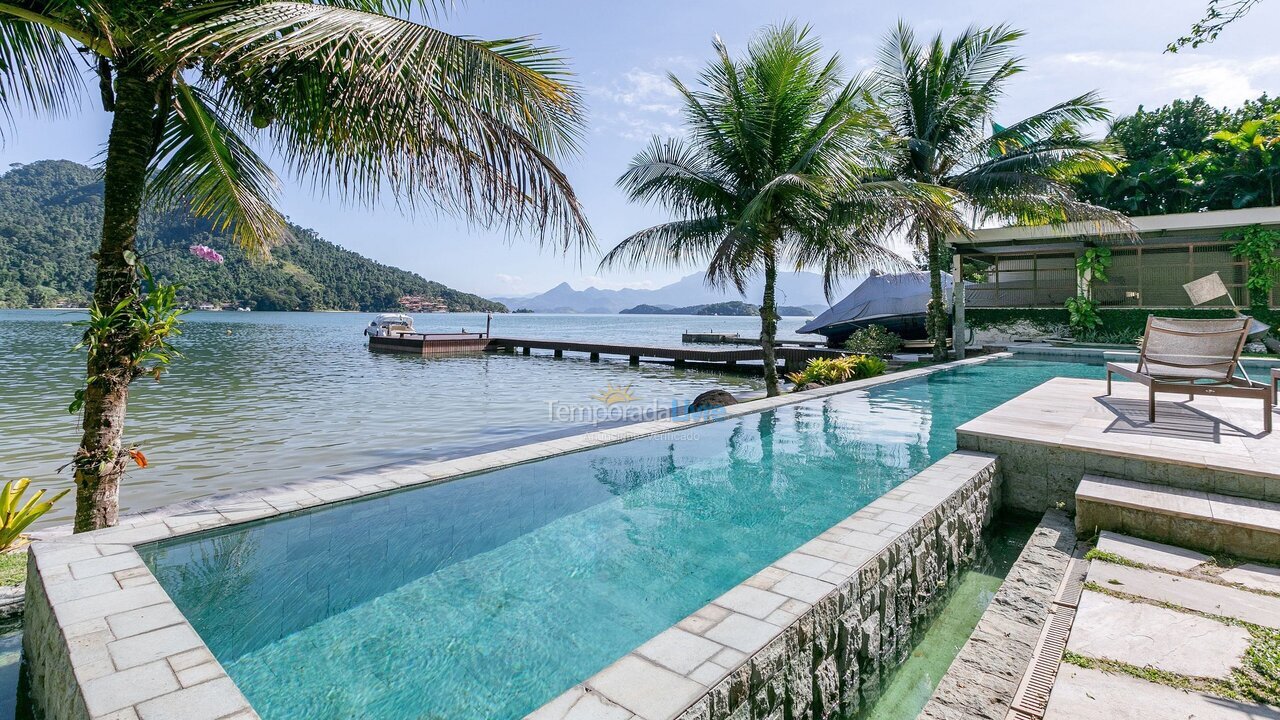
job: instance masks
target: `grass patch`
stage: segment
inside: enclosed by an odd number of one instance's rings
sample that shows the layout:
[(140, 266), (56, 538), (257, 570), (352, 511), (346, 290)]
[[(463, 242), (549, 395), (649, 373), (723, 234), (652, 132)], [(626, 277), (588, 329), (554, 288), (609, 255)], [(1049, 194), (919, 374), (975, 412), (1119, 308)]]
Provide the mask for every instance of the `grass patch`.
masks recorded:
[(1250, 633), (1251, 641), (1245, 654), (1243, 667), (1233, 669), (1230, 679), (1225, 681), (1207, 678), (1192, 678), (1150, 668), (1140, 668), (1113, 661), (1089, 658), (1068, 653), (1076, 658), (1082, 658), (1096, 665), (1083, 665), (1064, 656), (1064, 661), (1083, 667), (1095, 667), (1112, 672), (1121, 672), (1169, 686), (1198, 690), (1229, 698), (1280, 706), (1280, 630), (1253, 624), (1235, 618), (1207, 613), (1103, 587), (1095, 582), (1086, 582), (1086, 589), (1130, 602), (1142, 603), (1202, 617), (1232, 626), (1241, 627)]
[(1085, 555), (1085, 559), (1092, 561), (1097, 560), (1117, 565), (1121, 565), (1141, 569), (1147, 569), (1146, 565), (1129, 559), (1114, 553), (1093, 548), (1088, 551)]
[(27, 569), (27, 551), (23, 549), (15, 552), (0, 553), (0, 586), (17, 586), (25, 584)]

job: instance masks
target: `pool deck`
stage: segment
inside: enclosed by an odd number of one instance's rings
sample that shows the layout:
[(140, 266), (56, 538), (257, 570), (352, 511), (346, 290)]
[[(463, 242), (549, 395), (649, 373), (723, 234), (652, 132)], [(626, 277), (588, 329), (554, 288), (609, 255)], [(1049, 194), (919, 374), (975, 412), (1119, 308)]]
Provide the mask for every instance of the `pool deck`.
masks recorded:
[(1280, 432), (1264, 434), (1261, 402), (1247, 399), (1197, 396), (1192, 402), (1182, 395), (1158, 394), (1156, 423), (1148, 422), (1146, 391), (1141, 385), (1116, 380), (1111, 397), (1106, 395), (1106, 381), (1058, 378), (1041, 385), (957, 428), (958, 447), (1001, 455), (1006, 503), (1020, 509), (1041, 511), (1061, 501), (1073, 509), (1075, 490), (1083, 474), (1091, 473), (1261, 500), (1280, 501)]
[[(403, 464), (305, 482), (216, 496), (123, 518), (117, 527), (34, 543), (30, 550), (24, 642), (33, 695), (40, 698), (47, 717), (102, 720), (248, 720), (259, 717), (144, 563), (134, 546), (439, 482), (471, 474), (647, 436), (686, 430), (696, 425), (1008, 357), (999, 354), (908, 371), (842, 385), (741, 403), (700, 418), (661, 419), (457, 459)], [(811, 560), (768, 575), (769, 589), (761, 589), (759, 576), (725, 594), (723, 610), (734, 613), (710, 619), (697, 643), (668, 630), (638, 656), (653, 669), (652, 654), (682, 663), (716, 642), (738, 654), (720, 653), (687, 669), (700, 679), (646, 670), (630, 679), (617, 664), (601, 673), (600, 688), (611, 687), (621, 706), (601, 715), (575, 701), (538, 717), (661, 718), (677, 716), (715, 685), (748, 657), (746, 649), (764, 647), (790, 627), (800, 611), (832, 593), (838, 577), (852, 571), (894, 542), (882, 533), (897, 532), (898, 542), (955, 491), (955, 486), (992, 467), (992, 458), (960, 452), (917, 485), (906, 484), (863, 513), (855, 527), (837, 527), (796, 551)], [(641, 679), (654, 683), (644, 695), (658, 704), (638, 706), (626, 688)], [(618, 662), (635, 663), (634, 653)]]

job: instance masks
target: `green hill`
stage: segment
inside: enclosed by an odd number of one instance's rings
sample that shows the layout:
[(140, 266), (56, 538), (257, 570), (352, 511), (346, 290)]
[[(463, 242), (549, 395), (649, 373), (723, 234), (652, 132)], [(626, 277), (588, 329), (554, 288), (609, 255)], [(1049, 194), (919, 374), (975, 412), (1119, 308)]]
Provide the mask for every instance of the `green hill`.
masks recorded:
[[(382, 311), (398, 309), (401, 296), (412, 295), (441, 301), (451, 310), (506, 310), (503, 305), (424, 279), (419, 275), (379, 263), (326, 241), (310, 230), (293, 225), (294, 239), (274, 249), (270, 260), (252, 261), (222, 233), (211, 232), (210, 223), (180, 211), (146, 215), (139, 233), (138, 251), (158, 277), (182, 284), (180, 299), (187, 304), (234, 304), (262, 310), (349, 310)], [(102, 183), (97, 171), (70, 161), (42, 161), (12, 168), (0, 178), (0, 307), (84, 306), (89, 302), (93, 283), (92, 252), (96, 249), (102, 214)], [(223, 265), (210, 265), (190, 255), (188, 247), (196, 243), (212, 246), (227, 259)]]

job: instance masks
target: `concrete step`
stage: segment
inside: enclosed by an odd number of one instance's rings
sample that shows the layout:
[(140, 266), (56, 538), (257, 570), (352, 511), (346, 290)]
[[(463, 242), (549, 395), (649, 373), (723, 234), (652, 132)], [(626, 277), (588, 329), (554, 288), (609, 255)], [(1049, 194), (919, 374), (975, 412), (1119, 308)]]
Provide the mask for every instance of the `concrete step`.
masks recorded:
[(1082, 537), (1101, 531), (1110, 531), (1210, 553), (1223, 553), (1269, 563), (1280, 563), (1280, 504), (1097, 475), (1084, 475), (1076, 491), (1076, 528)]

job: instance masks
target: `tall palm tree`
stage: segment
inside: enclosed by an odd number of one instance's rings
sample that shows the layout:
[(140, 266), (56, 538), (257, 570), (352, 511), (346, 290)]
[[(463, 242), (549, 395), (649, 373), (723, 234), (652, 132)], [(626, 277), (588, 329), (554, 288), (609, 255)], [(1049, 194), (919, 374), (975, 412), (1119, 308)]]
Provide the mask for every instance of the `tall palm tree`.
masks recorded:
[[(875, 76), (897, 146), (896, 174), (898, 178), (948, 187), (953, 219), (966, 232), (980, 222), (996, 219), (1032, 224), (1091, 219), (1122, 220), (1116, 213), (1077, 200), (1070, 180), (1094, 172), (1115, 173), (1118, 157), (1108, 145), (1085, 138), (1082, 126), (1110, 117), (1097, 95), (1091, 92), (1065, 101), (1004, 128), (990, 123), (1010, 79), (1024, 69), (1012, 46), (1024, 33), (1005, 26), (967, 29), (948, 44), (940, 34), (921, 45), (908, 25), (901, 21), (883, 43)], [(944, 358), (948, 320), (943, 298), (940, 273), (945, 271), (945, 237), (952, 231), (937, 222), (946, 216), (939, 207), (927, 216), (913, 217), (908, 234), (924, 251), (931, 280), (931, 295), (927, 323), (935, 360)]]
[(86, 385), (80, 396), (84, 435), (74, 461), (77, 490), (76, 531), (114, 525), (126, 457), (122, 442), (129, 383), (147, 368), (148, 326), (129, 310), (140, 305), (137, 255), (133, 251), (140, 212), (147, 203), (182, 203), (231, 233), (244, 248), (260, 253), (285, 238), (287, 225), (275, 206), (278, 180), (254, 147), (274, 149), (288, 169), (311, 180), (315, 188), (368, 203), (387, 192), (406, 208), (425, 205), (466, 215), (476, 221), (530, 228), (537, 239), (567, 247), (591, 243), (588, 226), (555, 157), (574, 151), (581, 128), (580, 94), (558, 53), (526, 38), (488, 41), (454, 36), (406, 18), (415, 9), (430, 20), (448, 8), (448, 0), (0, 0), (0, 107), (58, 114), (74, 110), (83, 87), (81, 62), (96, 78), (102, 108), (113, 115), (105, 152), (104, 213), (93, 305), (108, 317), (89, 354)]
[(707, 282), (715, 288), (734, 287), (741, 292), (750, 278), (763, 273), (764, 285), (761, 307), (761, 342), (768, 395), (779, 394), (775, 349), (777, 323), (776, 284), (779, 265), (821, 267), (829, 293), (840, 276), (875, 266), (899, 264), (901, 259), (878, 242), (913, 201), (930, 208), (943, 200), (936, 192), (891, 180), (877, 166), (882, 148), (875, 130), (880, 124), (863, 79), (844, 80), (840, 58), (821, 59), (821, 43), (807, 29), (788, 24), (763, 30), (750, 43), (744, 59), (734, 59), (718, 37), (714, 43), (716, 58), (701, 72), (699, 89), (691, 89), (672, 74), (669, 79), (683, 99), (687, 138), (654, 138), (646, 149), (636, 155), (618, 182), (633, 200), (659, 204), (678, 218), (630, 235), (604, 257), (601, 266), (705, 264)]

